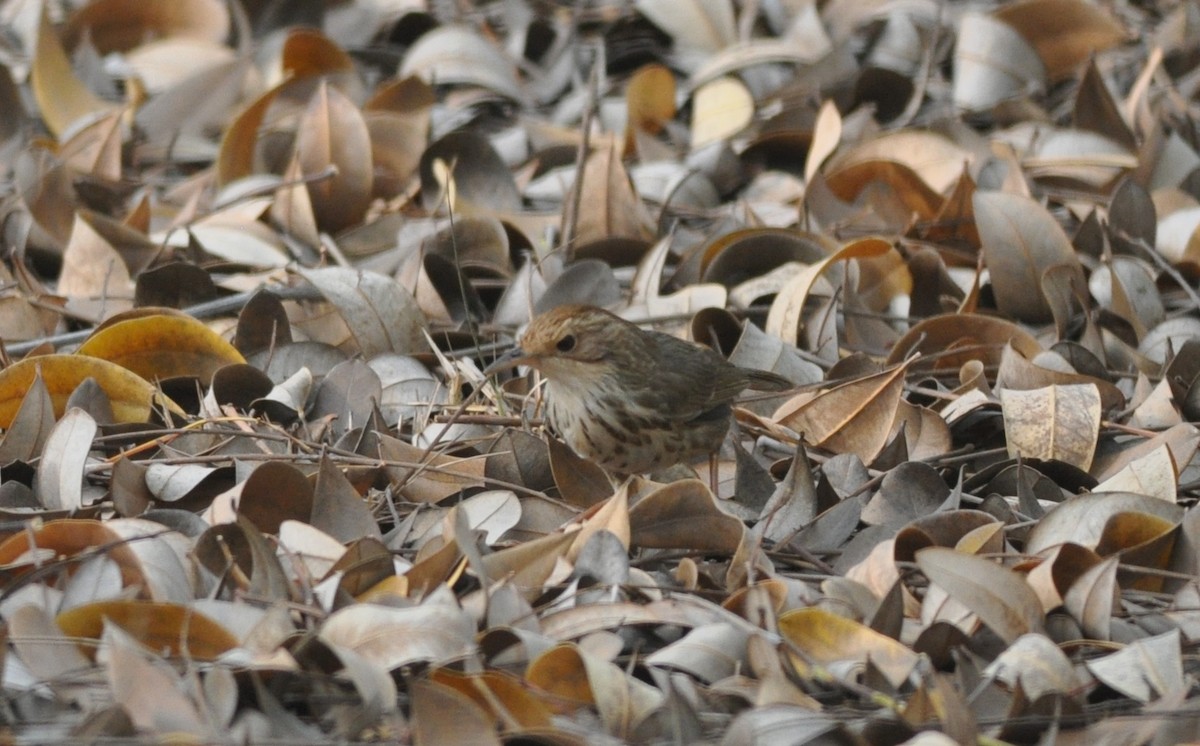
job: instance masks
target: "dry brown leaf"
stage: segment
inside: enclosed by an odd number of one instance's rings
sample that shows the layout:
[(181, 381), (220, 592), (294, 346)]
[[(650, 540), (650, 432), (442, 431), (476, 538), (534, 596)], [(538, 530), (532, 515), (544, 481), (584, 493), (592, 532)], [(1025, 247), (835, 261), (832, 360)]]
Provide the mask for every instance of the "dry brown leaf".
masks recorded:
[(973, 200), (974, 212), (998, 307), (1004, 313), (1024, 322), (1037, 323), (1051, 320), (1050, 309), (1044, 297), (1033, 289), (1040, 289), (1042, 275), (1052, 267), (1064, 264), (1078, 268), (1078, 260), (1064, 231), (1040, 205), (1026, 197), (998, 192), (976, 191)]
[(378, 455), (385, 460), (400, 493), (413, 502), (437, 502), (448, 496), (466, 488), (481, 485), (487, 462), (484, 458), (459, 458), (441, 455), (431, 455), (425, 450), (387, 436), (381, 436)]
[(629, 483), (627, 482), (612, 496), (583, 515), (580, 529), (576, 534), (566, 556), (569, 561), (574, 563), (590, 538), (600, 531), (606, 531), (614, 535), (628, 552), (631, 539), (631, 524), (629, 512)]
[(573, 644), (563, 643), (544, 653), (530, 663), (526, 671), (526, 677), (530, 683), (570, 703), (595, 705), (607, 732), (619, 738), (628, 738), (639, 723), (663, 702), (663, 694), (656, 689), (627, 674), (612, 663), (598, 659)]
[(347, 97), (335, 88), (322, 83), (310, 101), (298, 124), (296, 139), (296, 156), (304, 175), (313, 176), (332, 170), (331, 178), (314, 179), (307, 184), (317, 222), (325, 230), (332, 232), (360, 223), (369, 205), (373, 189), (373, 173), (369, 130), (361, 112)]
[(635, 134), (639, 132), (655, 135), (662, 131), (665, 123), (673, 119), (676, 113), (675, 94), (675, 79), (669, 68), (656, 64), (650, 64), (638, 69), (630, 80), (626, 92), (627, 120), (624, 149), (627, 156), (635, 152), (637, 147)]
[(134, 640), (151, 650), (166, 651), (173, 656), (188, 655), (198, 660), (213, 660), (237, 646), (238, 642), (230, 633), (214, 621), (184, 605), (137, 601), (104, 601), (74, 608), (58, 615), (55, 620), (64, 633), (75, 638), (98, 640), (103, 636), (106, 625), (115, 624)]
[(1113, 557), (1100, 562), (1080, 575), (1063, 595), (1063, 606), (1082, 627), (1085, 634), (1092, 639), (1106, 641), (1110, 639), (1111, 622), (1119, 603), (1120, 589), (1117, 583), (1117, 575), (1118, 563), (1117, 558)]
[(1117, 492), (1107, 492), (1075, 496), (1065, 501), (1049, 512), (1033, 527), (1026, 541), (1026, 552), (1036, 554), (1064, 542), (1073, 542), (1089, 548), (1095, 548), (1099, 543), (1105, 527), (1113, 516), (1123, 513), (1139, 513), (1157, 517), (1172, 523), (1178, 523), (1184, 514), (1183, 509), (1177, 505), (1149, 496)]
[(80, 7), (69, 17), (63, 32), (65, 43), (73, 49), (85, 34), (100, 52), (128, 50), (142, 44), (149, 38), (185, 37), (220, 42), (229, 34), (231, 20), (228, 7), (218, 0), (178, 0), (164, 4), (148, 4), (132, 0), (98, 0)]
[(890, 435), (904, 385), (906, 365), (898, 365), (876, 374), (836, 386), (811, 398), (799, 397), (783, 405), (773, 416), (776, 422), (800, 434), (807, 443), (839, 452), (854, 453), (865, 463), (874, 460)]
[(523, 679), (502, 671), (489, 671), (477, 674), (466, 674), (447, 668), (440, 668), (431, 672), (431, 681), (445, 686), (470, 699), (498, 719), (505, 721), (513, 720), (518, 727), (531, 729), (550, 728), (554, 711), (555, 703), (528, 688)]
[(1056, 81), (1073, 73), (1093, 55), (1125, 39), (1126, 33), (1104, 9), (1081, 0), (1024, 0), (996, 10), (995, 17), (1011, 26), (1032, 44), (1045, 66), (1049, 79)]
[(1087, 570), (1103, 560), (1096, 552), (1077, 544), (1068, 542), (1057, 546), (1048, 552), (1039, 564), (1028, 573), (1027, 581), (1041, 600), (1044, 611), (1048, 612), (1062, 605), (1062, 594)]
[(1033, 361), (1045, 359), (1048, 364), (1056, 363), (1055, 356), (1037, 356), (1031, 359), (1018, 352), (1011, 346), (1005, 346), (1001, 357), (999, 370), (996, 375), (996, 388), (1002, 390), (1026, 390), (1039, 389), (1055, 386), (1092, 386), (1096, 389), (1102, 411), (1111, 411), (1125, 406), (1125, 397), (1115, 385), (1104, 379), (1051, 368), (1040, 365)]
[(412, 683), (411, 694), (413, 711), (412, 738), (415, 746), (432, 746), (449, 743), (471, 743), (483, 746), (498, 745), (502, 742), (495, 731), (493, 716), (466, 694), (436, 681), (417, 680)]
[(406, 354), (425, 350), (427, 345), (424, 329), (425, 323), (411, 294), (397, 283), (377, 273), (353, 270), (339, 267), (327, 267), (313, 270), (298, 270), (301, 276), (316, 287), (338, 312), (348, 336), (325, 340), (334, 345), (356, 351), (369, 359), (386, 352)]
[(1040, 601), (1023, 577), (989, 560), (948, 549), (933, 547), (916, 552), (916, 562), (931, 582), (939, 586), (953, 598), (978, 615), (981, 621), (1006, 642), (1012, 643), (1023, 634), (1042, 631), (1043, 613)]
[(790, 611), (780, 616), (778, 622), (780, 634), (799, 650), (801, 655), (790, 655), (791, 660), (800, 672), (810, 672), (812, 663), (824, 666), (843, 661), (870, 662), (879, 669), (893, 686), (899, 686), (910, 676), (918, 663), (918, 656), (907, 647), (890, 638), (854, 621), (819, 608), (806, 608)]
[(567, 553), (574, 541), (576, 531), (548, 535), (539, 539), (535, 539), (486, 555), (482, 561), (489, 578), (508, 581), (521, 590), (530, 598), (536, 598), (541, 594), (542, 586), (555, 570), (560, 561), (565, 561)]
[(719, 508), (712, 493), (699, 480), (682, 480), (657, 489), (639, 499), (628, 512), (632, 545), (649, 548), (684, 548), (731, 554), (740, 546), (745, 529), (740, 521)]
[(582, 179), (579, 213), (575, 221), (575, 241), (583, 243), (615, 236), (645, 240), (649, 238), (650, 219), (645, 207), (635, 191), (628, 173), (621, 162), (616, 141), (597, 145), (585, 160), (582, 174), (575, 177)]
[(1063, 461), (1085, 471), (1090, 468), (1098, 439), (1102, 411), (1099, 391), (1094, 384), (1075, 384), (1048, 387), (1026, 391), (1003, 389), (999, 392), (1004, 421), (1007, 446), (1010, 456)]
[(198, 740), (207, 740), (216, 736), (185, 689), (183, 680), (159, 658), (148, 656), (146, 649), (137, 638), (126, 633), (117, 625), (104, 625), (103, 638), (108, 655), (106, 674), (114, 701), (128, 713), (131, 720), (138, 728), (153, 733), (180, 735), (185, 734)]
[(92, 93), (75, 74), (61, 41), (45, 12), (41, 12), (38, 28), (36, 51), (30, 71), (30, 82), (44, 122), (55, 136), (63, 136), (72, 127), (89, 118), (102, 116), (112, 107)]

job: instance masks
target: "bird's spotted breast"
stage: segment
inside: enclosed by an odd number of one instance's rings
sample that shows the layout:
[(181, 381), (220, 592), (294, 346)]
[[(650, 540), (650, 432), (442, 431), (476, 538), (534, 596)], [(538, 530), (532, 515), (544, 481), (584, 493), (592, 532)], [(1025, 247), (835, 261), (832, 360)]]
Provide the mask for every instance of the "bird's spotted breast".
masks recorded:
[(546, 412), (550, 425), (576, 454), (619, 473), (642, 473), (660, 470), (685, 460), (713, 451), (719, 446), (728, 426), (728, 417), (709, 422), (683, 423), (628, 403), (621, 405), (610, 396), (602, 393), (566, 390), (561, 386), (548, 386)]

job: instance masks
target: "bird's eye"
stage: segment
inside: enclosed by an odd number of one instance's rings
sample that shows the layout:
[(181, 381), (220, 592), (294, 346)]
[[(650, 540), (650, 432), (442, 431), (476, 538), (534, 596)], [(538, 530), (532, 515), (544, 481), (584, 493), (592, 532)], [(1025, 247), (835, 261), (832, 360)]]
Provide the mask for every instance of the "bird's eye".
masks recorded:
[(576, 347), (576, 340), (575, 336), (570, 334), (561, 338), (556, 344), (556, 349), (561, 352), (570, 352)]

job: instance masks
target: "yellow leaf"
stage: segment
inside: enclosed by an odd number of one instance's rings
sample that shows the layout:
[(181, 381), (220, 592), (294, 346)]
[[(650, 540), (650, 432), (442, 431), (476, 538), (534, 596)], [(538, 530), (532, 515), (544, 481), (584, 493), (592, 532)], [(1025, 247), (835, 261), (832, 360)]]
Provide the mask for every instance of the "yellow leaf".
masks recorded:
[(152, 402), (157, 401), (164, 404), (174, 412), (182, 416), (183, 411), (145, 379), (113, 362), (81, 355), (63, 355), (59, 354), (29, 358), (0, 371), (0, 429), (9, 427), (39, 368), (53, 404), (56, 417), (61, 417), (70, 395), (81, 382), (90, 377), (96, 381), (109, 397), (115, 420), (119, 422), (144, 422), (149, 418)]
[(39, 22), (37, 48), (30, 72), (32, 89), (44, 122), (55, 136), (61, 136), (71, 124), (88, 116), (97, 115), (107, 111), (113, 107), (94, 95), (74, 73), (69, 59), (55, 30), (43, 11)]
[(115, 623), (140, 642), (157, 653), (166, 650), (173, 656), (185, 655), (198, 660), (212, 660), (238, 645), (238, 639), (216, 622), (184, 605), (138, 601), (104, 601), (77, 607), (58, 615), (56, 622), (67, 636), (99, 640), (106, 622)]
[(245, 359), (232, 345), (193, 317), (158, 314), (118, 322), (94, 332), (78, 349), (78, 354), (103, 359), (121, 366), (148, 380), (194, 376), (207, 386), (216, 370), (226, 365), (245, 363)]

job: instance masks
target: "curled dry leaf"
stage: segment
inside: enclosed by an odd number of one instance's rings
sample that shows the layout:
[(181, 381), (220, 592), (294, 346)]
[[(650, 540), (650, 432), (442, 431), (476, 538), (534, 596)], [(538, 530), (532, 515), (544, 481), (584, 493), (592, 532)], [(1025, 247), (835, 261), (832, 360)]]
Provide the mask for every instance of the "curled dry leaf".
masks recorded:
[(817, 446), (841, 452), (855, 453), (863, 462), (871, 462), (883, 447), (892, 431), (892, 423), (896, 416), (904, 383), (905, 365), (899, 365), (880, 373), (843, 384), (810, 398), (802, 395), (785, 404), (775, 413), (774, 418), (778, 423), (800, 434), (805, 441)]
[(1111, 639), (1111, 624), (1119, 603), (1120, 591), (1117, 581), (1118, 558), (1111, 557), (1090, 568), (1077, 578), (1063, 596), (1063, 606), (1080, 625), (1089, 638), (1104, 641)]
[(376, 661), (389, 671), (407, 665), (423, 661), (442, 662), (474, 651), (474, 624), (462, 610), (437, 604), (408, 608), (392, 608), (370, 604), (356, 604), (334, 613), (320, 626), (320, 637)]
[(143, 731), (166, 734), (185, 734), (199, 740), (214, 739), (216, 735), (197, 709), (196, 704), (185, 692), (183, 679), (159, 658), (149, 654), (136, 638), (124, 632), (119, 625), (111, 624), (104, 627), (103, 639), (108, 655), (106, 670), (114, 701), (128, 713), (131, 721)]
[(1135, 641), (1125, 648), (1106, 656), (1087, 662), (1088, 671), (1112, 688), (1139, 702), (1150, 702), (1156, 698), (1177, 692), (1184, 684), (1181, 654), (1181, 639), (1179, 630), (1173, 629), (1158, 635)]
[(612, 663), (598, 659), (569, 642), (557, 646), (539, 656), (529, 664), (525, 675), (531, 683), (562, 699), (568, 706), (594, 705), (599, 712), (601, 720), (609, 733), (620, 738), (628, 738), (640, 722), (661, 705), (664, 697), (658, 690), (631, 676)]
[(87, 457), (97, 430), (97, 423), (86, 411), (72, 407), (54, 426), (46, 440), (44, 456), (39, 465), (35, 491), (39, 501), (48, 510), (73, 512), (83, 506), (83, 486)]
[(461, 26), (443, 26), (423, 35), (408, 51), (399, 70), (400, 77), (415, 75), (431, 84), (477, 86), (514, 100), (522, 100), (523, 94), (515, 74), (514, 65), (490, 41), (471, 29)]
[(1104, 9), (1081, 0), (1049, 0), (1045, 2), (1025, 0), (997, 10), (995, 17), (1016, 29), (1036, 50), (1038, 57), (1044, 64), (1051, 81), (1058, 80), (1074, 71), (1099, 51), (1115, 45), (1125, 37), (1125, 32)]
[(336, 267), (298, 271), (303, 278), (314, 285), (335, 308), (344, 322), (349, 337), (326, 340), (338, 346), (353, 349), (368, 358), (390, 352), (405, 354), (424, 350), (427, 346), (424, 330), (424, 321), (411, 294), (398, 284), (379, 274)]
[(1101, 403), (1098, 388), (1092, 383), (1049, 387), (1028, 391), (1000, 390), (1000, 398), (1004, 416), (1006, 438), (1010, 455), (1062, 461), (1086, 471), (1091, 465), (1098, 437), (1101, 417)]
[(239, 643), (228, 631), (204, 615), (184, 605), (135, 601), (104, 601), (74, 608), (58, 615), (54, 621), (67, 635), (82, 639), (98, 640), (103, 636), (106, 626), (115, 624), (133, 640), (150, 650), (164, 651), (173, 656), (188, 655), (198, 660), (213, 660), (235, 647)]
[(636, 546), (659, 548), (682, 548), (732, 553), (740, 546), (745, 529), (740, 521), (719, 508), (712, 493), (700, 481), (684, 480), (660, 488), (643, 497), (629, 510), (630, 540)]
[(749, 90), (734, 76), (718, 78), (699, 87), (692, 95), (692, 148), (697, 149), (723, 140), (738, 133), (751, 123), (755, 110), (754, 100)]
[(296, 157), (305, 175), (314, 176), (332, 169), (332, 177), (309, 180), (308, 189), (318, 225), (332, 232), (360, 222), (370, 202), (373, 185), (373, 175), (369, 131), (360, 111), (346, 96), (334, 88), (322, 83), (301, 118), (296, 138)]
[(1009, 99), (1038, 92), (1046, 86), (1046, 70), (1043, 63), (1027, 40), (1009, 24), (992, 17), (976, 13), (968, 13), (963, 16), (958, 31), (959, 44), (956, 49), (953, 99), (957, 105), (967, 110), (986, 110)]
[(1011, 687), (1019, 684), (1030, 700), (1034, 701), (1048, 694), (1070, 695), (1074, 693), (1080, 684), (1078, 676), (1071, 662), (1063, 651), (1042, 633), (1027, 633), (1018, 638), (984, 670), (984, 675), (993, 677)]
[(813, 664), (824, 666), (843, 661), (853, 661), (863, 664), (869, 659), (893, 686), (900, 686), (912, 674), (918, 663), (918, 657), (912, 650), (892, 639), (854, 621), (818, 608), (804, 608), (785, 613), (778, 620), (780, 634), (791, 644), (796, 646), (799, 654), (790, 656), (793, 663), (802, 674), (815, 675)]
[(1030, 290), (1040, 288), (1042, 275), (1052, 267), (1065, 264), (1077, 268), (1078, 261), (1065, 232), (1041, 206), (1026, 197), (998, 192), (976, 191), (973, 201), (974, 211), (986, 262), (990, 272), (998, 307), (1005, 313), (1025, 322), (1036, 323), (1052, 320), (1047, 300), (1039, 293)]
[(30, 72), (30, 81), (44, 121), (53, 134), (60, 136), (86, 118), (104, 115), (111, 107), (90, 91), (84, 83), (76, 76), (60, 39), (44, 10), (40, 15), (37, 37), (36, 50)]
[(414, 743), (420, 746), (432, 746), (439, 743), (470, 743), (485, 746), (499, 746), (501, 742), (493, 727), (493, 716), (466, 694), (437, 682), (417, 680), (412, 685), (411, 696), (414, 715), (411, 732)]

